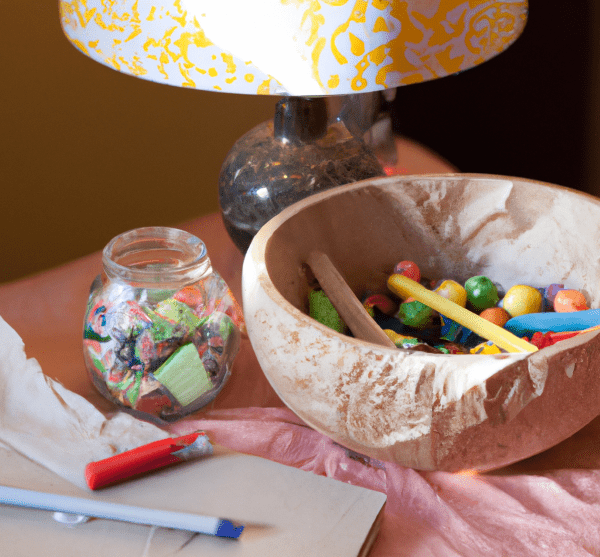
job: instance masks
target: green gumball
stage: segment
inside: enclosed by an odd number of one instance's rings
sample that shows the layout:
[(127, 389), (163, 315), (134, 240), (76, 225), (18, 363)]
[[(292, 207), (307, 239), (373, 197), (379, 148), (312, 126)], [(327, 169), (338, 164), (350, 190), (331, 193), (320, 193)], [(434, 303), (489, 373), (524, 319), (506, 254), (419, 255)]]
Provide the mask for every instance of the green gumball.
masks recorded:
[(415, 300), (403, 302), (400, 306), (396, 317), (405, 325), (417, 329), (423, 329), (430, 325), (433, 319), (434, 312), (431, 308), (420, 302)]
[(468, 279), (465, 283), (465, 289), (467, 293), (467, 300), (476, 311), (480, 312), (488, 308), (494, 307), (498, 304), (499, 298), (497, 289), (493, 282), (486, 276), (475, 276)]

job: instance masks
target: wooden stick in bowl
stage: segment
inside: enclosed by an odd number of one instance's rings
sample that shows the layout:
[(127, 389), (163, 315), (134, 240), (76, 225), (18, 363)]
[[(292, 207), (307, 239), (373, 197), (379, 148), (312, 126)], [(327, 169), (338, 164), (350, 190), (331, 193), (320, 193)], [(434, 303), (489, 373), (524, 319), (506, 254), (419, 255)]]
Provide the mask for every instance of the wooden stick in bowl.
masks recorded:
[(312, 251), (307, 258), (307, 262), (319, 284), (355, 337), (382, 346), (390, 348), (396, 348), (393, 342), (372, 318), (368, 313), (340, 273), (327, 255), (319, 251)]

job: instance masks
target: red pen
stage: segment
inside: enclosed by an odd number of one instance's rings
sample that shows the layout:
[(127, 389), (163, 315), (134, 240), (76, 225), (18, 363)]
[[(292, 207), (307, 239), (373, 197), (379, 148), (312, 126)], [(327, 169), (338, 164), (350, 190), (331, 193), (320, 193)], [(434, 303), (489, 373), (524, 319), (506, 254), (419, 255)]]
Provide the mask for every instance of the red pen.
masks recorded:
[(197, 432), (176, 438), (162, 439), (99, 461), (89, 463), (85, 470), (85, 476), (88, 486), (93, 490), (113, 484), (153, 470), (201, 456), (212, 454), (212, 446), (204, 432)]

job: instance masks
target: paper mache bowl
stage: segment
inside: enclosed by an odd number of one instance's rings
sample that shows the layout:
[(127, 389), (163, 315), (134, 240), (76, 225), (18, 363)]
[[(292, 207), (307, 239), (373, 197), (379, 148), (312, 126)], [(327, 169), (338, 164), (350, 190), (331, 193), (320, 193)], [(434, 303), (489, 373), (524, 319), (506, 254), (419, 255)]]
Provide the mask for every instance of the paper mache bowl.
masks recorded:
[(367, 456), (423, 470), (486, 470), (501, 467), (545, 450), (575, 433), (600, 413), (600, 338), (597, 331), (581, 334), (531, 353), (467, 354), (428, 353), (380, 346), (333, 330), (308, 316), (308, 298), (311, 282), (306, 260), (314, 249), (326, 253), (356, 295), (386, 290), (386, 280), (399, 260), (412, 260), (419, 265), (422, 275), (433, 278), (451, 278), (462, 283), (471, 276), (485, 275), (505, 289), (519, 283), (540, 288), (557, 282), (583, 293), (592, 309), (600, 307), (600, 199), (562, 187), (524, 179), (488, 175), (452, 174), (380, 178), (338, 187), (298, 202), (268, 222), (255, 237), (243, 265), (243, 306), (249, 337), (264, 373), (281, 399), (305, 422), (343, 446)]

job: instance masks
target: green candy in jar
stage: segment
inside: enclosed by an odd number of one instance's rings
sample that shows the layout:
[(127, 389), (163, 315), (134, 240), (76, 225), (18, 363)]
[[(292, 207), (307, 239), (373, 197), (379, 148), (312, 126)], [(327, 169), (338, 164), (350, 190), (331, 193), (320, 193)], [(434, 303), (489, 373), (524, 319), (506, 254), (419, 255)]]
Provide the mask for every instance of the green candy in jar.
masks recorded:
[(488, 277), (481, 275), (469, 278), (465, 283), (465, 289), (467, 293), (467, 300), (475, 310), (479, 312), (497, 305), (499, 301), (499, 297), (497, 288), (494, 284)]

